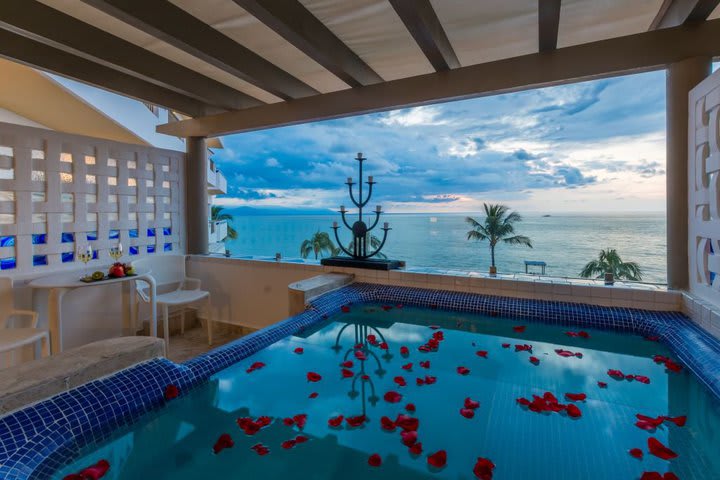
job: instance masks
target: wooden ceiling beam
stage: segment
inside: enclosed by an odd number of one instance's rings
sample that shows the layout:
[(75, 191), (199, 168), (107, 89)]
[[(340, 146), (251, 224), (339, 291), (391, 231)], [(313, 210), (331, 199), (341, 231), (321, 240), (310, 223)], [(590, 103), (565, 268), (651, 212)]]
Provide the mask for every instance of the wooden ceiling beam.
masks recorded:
[(107, 66), (225, 110), (232, 110), (246, 108), (263, 104), (259, 100), (235, 90), (230, 87), (137, 46), (34, 0), (3, 0), (0, 4), (0, 28), (11, 31), (54, 47), (61, 50)]
[(357, 87), (381, 82), (384, 80), (329, 29), (297, 0), (284, 0), (280, 3), (276, 0), (233, 0), (237, 4), (255, 17), (290, 43), (350, 86)]
[(285, 100), (300, 98), (319, 94), (316, 90), (180, 8), (166, 0), (81, 0), (84, 2), (126, 23), (146, 32), (167, 43)]
[(108, 67), (74, 55), (10, 31), (0, 29), (0, 56), (9, 60), (80, 81), (149, 103), (157, 105), (192, 116), (199, 116), (217, 113), (221, 110), (189, 97)]
[(675, 27), (684, 24), (705, 21), (720, 3), (720, 0), (664, 0), (660, 9), (650, 25), (649, 30)]
[(560, 18), (561, 0), (538, 0), (538, 24), (539, 46), (539, 52), (545, 52), (555, 50), (557, 47), (559, 24)]
[(157, 127), (158, 132), (184, 137), (193, 136), (216, 136), (297, 124), (435, 103), (511, 92), (645, 71), (662, 68), (671, 63), (694, 56), (720, 56), (720, 19), (693, 26), (685, 26), (642, 33), (558, 49), (551, 52), (537, 53), (435, 73), (428, 74), (286, 102), (182, 121)]
[(429, 0), (388, 0), (435, 70), (439, 72), (459, 68), (460, 63), (444, 30)]

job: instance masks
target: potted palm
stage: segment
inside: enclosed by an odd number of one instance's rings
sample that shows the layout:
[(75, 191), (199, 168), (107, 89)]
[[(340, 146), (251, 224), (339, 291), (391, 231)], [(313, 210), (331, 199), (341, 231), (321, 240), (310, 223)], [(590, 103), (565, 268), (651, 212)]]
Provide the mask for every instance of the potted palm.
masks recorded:
[(483, 205), (486, 216), (484, 220), (480, 222), (470, 217), (466, 217), (466, 222), (472, 226), (472, 230), (468, 231), (467, 236), (467, 240), (488, 240), (490, 248), (491, 258), (491, 264), (489, 270), (490, 276), (495, 276), (497, 272), (497, 268), (495, 262), (495, 247), (500, 242), (510, 245), (524, 245), (532, 249), (531, 241), (528, 236), (515, 235), (515, 224), (521, 221), (522, 217), (516, 212), (510, 212), (507, 206), (500, 204), (490, 204), (484, 203)]
[(580, 277), (587, 278), (595, 277), (596, 278), (604, 278), (605, 285), (613, 285), (616, 279), (624, 279), (636, 281), (642, 280), (642, 270), (636, 262), (624, 262), (615, 249), (608, 248), (607, 250), (601, 250), (598, 256), (598, 258), (587, 263), (580, 273)]

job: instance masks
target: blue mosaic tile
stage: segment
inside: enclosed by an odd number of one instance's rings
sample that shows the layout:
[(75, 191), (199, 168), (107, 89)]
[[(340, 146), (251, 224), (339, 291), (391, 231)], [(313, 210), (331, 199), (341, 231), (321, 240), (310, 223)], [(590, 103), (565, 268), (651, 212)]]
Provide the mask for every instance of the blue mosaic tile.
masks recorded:
[(48, 262), (47, 255), (33, 255), (33, 266), (43, 266), (48, 264)]
[(91, 232), (86, 232), (86, 240), (88, 241), (92, 241), (97, 240), (97, 232), (95, 231)]
[(111, 229), (109, 232), (109, 239), (119, 239), (120, 235), (120, 234), (119, 230), (115, 229)]
[(62, 254), (61, 252), (61, 257), (62, 263), (66, 263), (73, 262), (74, 260), (74, 252), (63, 252)]
[(168, 383), (178, 386), (182, 396), (203, 383), (211, 376), (285, 337), (306, 332), (317, 327), (327, 317), (340, 311), (342, 306), (367, 302), (402, 304), (425, 308), (477, 313), (497, 317), (499, 323), (519, 320), (569, 326), (583, 326), (659, 337), (714, 395), (720, 397), (720, 342), (679, 312), (658, 312), (616, 307), (603, 307), (572, 303), (500, 297), (455, 292), (357, 283), (315, 298), (304, 312), (194, 358), (183, 364), (175, 364), (163, 358), (148, 361), (113, 375), (84, 385), (0, 418), (0, 478), (22, 480), (49, 478), (61, 466), (78, 457), (83, 449), (101, 442), (119, 429), (129, 428), (143, 415), (161, 408), (166, 404), (162, 394)]
[(132, 255), (138, 255), (139, 253), (139, 248), (136, 246), (133, 246), (129, 247), (129, 254)]
[(1, 258), (0, 261), (0, 270), (4, 270), (15, 269), (16, 267), (16, 258), (14, 257), (8, 257), (6, 258)]
[(147, 231), (147, 236), (150, 237), (155, 237), (156, 235), (155, 229), (153, 228), (148, 228)]
[(46, 244), (47, 242), (47, 238), (46, 234), (32, 234), (32, 244), (35, 245), (42, 244)]
[(166, 251), (172, 251), (172, 243), (165, 243), (164, 246), (163, 250)]
[(61, 235), (61, 243), (70, 243), (74, 242), (74, 233), (68, 232), (63, 232)]
[(168, 236), (172, 235), (172, 231), (171, 227), (163, 227), (163, 234), (164, 236)]
[(138, 229), (130, 229), (129, 232), (129, 237), (132, 238), (138, 238)]
[(15, 236), (0, 236), (0, 247), (8, 247), (15, 246)]
[(156, 249), (155, 245), (148, 245), (147, 248), (147, 252), (148, 254), (155, 253)]

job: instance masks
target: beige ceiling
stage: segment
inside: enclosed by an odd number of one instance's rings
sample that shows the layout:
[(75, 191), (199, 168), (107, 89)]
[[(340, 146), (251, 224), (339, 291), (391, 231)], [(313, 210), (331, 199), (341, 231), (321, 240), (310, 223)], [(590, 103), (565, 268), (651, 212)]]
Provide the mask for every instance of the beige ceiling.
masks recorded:
[[(388, 0), (299, 0), (304, 6), (386, 81), (415, 76), (434, 72), (433, 68), (391, 5)], [(430, 0), (462, 66), (470, 65), (538, 52), (538, 0)], [(332, 92), (349, 88), (346, 84), (240, 7), (232, 0), (170, 0), (171, 2), (322, 93)], [(558, 40), (558, 48), (646, 31), (660, 8), (663, 0), (562, 0)], [(79, 0), (38, 0), (43, 3), (216, 80), (267, 103), (281, 102), (278, 97), (171, 45), (145, 32), (103, 13)], [(716, 9), (712, 18), (720, 16), (720, 9)]]

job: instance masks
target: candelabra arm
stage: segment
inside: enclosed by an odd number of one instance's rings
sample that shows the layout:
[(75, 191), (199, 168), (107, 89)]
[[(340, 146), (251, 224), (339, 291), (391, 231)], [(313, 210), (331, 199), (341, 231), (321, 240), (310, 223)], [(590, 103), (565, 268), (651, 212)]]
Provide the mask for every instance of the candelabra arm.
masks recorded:
[(352, 231), (352, 226), (351, 226), (347, 223), (346, 216), (345, 218), (346, 212), (344, 211), (339, 212), (341, 213), (342, 220), (344, 224), (348, 229)]
[(361, 208), (360, 202), (356, 201), (353, 192), (352, 187), (353, 183), (348, 183), (349, 195), (351, 200), (356, 207)]
[[(337, 230), (338, 230), (338, 227), (333, 227), (334, 233), (338, 246), (344, 253), (350, 257), (353, 257), (353, 254), (348, 251), (342, 244), (339, 238)], [(383, 242), (384, 244), (384, 239)]]
[(367, 259), (372, 257), (381, 251), (385, 243), (387, 238), (387, 234), (390, 229), (391, 228), (383, 228), (384, 235), (381, 243), (376, 250), (368, 255), (364, 256), (363, 258)]
[(364, 202), (361, 197), (360, 201), (361, 199), (360, 205), (358, 205), (359, 208), (363, 208), (370, 200), (372, 196), (373, 184), (376, 182), (367, 182), (369, 186), (369, 189), (368, 194)]
[(378, 223), (380, 218), (381, 212), (377, 211), (375, 211), (376, 217), (372, 225), (367, 228), (367, 232), (369, 232), (373, 230), (376, 226)]

